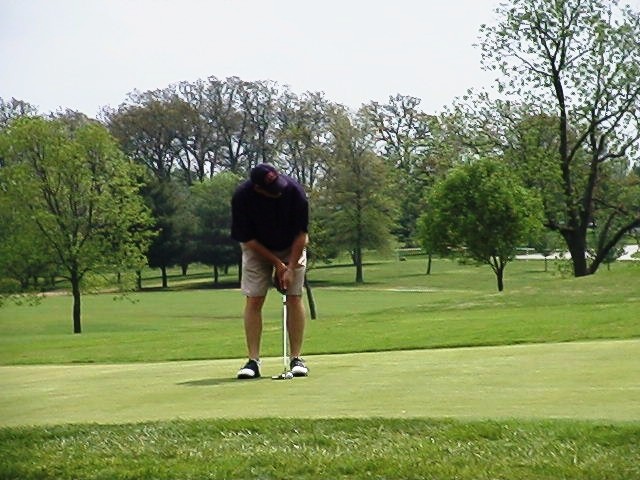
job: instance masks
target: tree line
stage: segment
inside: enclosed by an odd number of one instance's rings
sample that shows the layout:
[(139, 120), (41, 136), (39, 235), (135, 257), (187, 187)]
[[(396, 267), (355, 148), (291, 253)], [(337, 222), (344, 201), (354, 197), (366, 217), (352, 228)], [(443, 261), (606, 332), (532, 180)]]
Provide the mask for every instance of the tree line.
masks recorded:
[(353, 259), (356, 282), (364, 282), (363, 257), (365, 250), (420, 245), (430, 253), (468, 257), (491, 266), (502, 291), (504, 269), (518, 247), (527, 244), (542, 250), (561, 247), (570, 252), (574, 276), (592, 275), (615, 252), (624, 236), (640, 228), (640, 168), (638, 161), (640, 94), (640, 15), (629, 8), (604, 0), (547, 2), (542, 0), (506, 3), (497, 8), (498, 23), (482, 27), (480, 44), (485, 68), (497, 71), (497, 94), (470, 91), (437, 115), (422, 111), (418, 97), (396, 94), (385, 103), (370, 102), (353, 111), (327, 99), (321, 91), (297, 94), (273, 81), (246, 82), (237, 77), (180, 82), (159, 90), (131, 93), (118, 107), (105, 107), (96, 120), (71, 110), (43, 116), (25, 101), (0, 99), (0, 275), (27, 289), (35, 278), (67, 277), (73, 287), (79, 331), (80, 287), (88, 272), (137, 272), (146, 264), (161, 270), (165, 287), (167, 267), (198, 262), (213, 266), (213, 275), (239, 261), (238, 248), (229, 237), (229, 199), (236, 185), (260, 162), (270, 162), (305, 186), (311, 200), (311, 253), (317, 260), (328, 260), (347, 250)]

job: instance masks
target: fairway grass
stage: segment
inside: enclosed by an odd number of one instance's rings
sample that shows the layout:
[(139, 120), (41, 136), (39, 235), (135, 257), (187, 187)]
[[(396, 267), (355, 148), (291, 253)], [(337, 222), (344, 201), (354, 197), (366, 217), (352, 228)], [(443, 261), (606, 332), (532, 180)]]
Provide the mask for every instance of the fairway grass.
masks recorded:
[[(537, 343), (640, 338), (640, 266), (628, 262), (583, 278), (565, 278), (543, 270), (542, 262), (514, 262), (508, 266), (508, 283), (505, 292), (497, 293), (489, 268), (476, 267), (443, 260), (435, 261), (432, 275), (424, 275), (424, 260), (414, 259), (403, 262), (381, 262), (365, 266), (367, 282), (359, 286), (348, 280), (354, 270), (346, 265), (318, 268), (311, 272), (319, 318), (308, 322), (304, 348), (305, 355)], [(139, 292), (116, 302), (112, 294), (83, 296), (83, 334), (71, 335), (71, 298), (62, 294), (46, 298), (37, 306), (6, 305), (0, 309), (0, 365), (23, 364), (118, 363), (186, 360), (235, 359), (245, 352), (242, 318), (243, 299), (238, 289), (211, 289), (196, 282), (198, 288)], [(270, 294), (264, 307), (263, 357), (281, 355), (281, 307), (279, 295)]]
[(8, 426), (77, 423), (130, 423), (176, 419), (189, 419), (290, 417), (311, 419), (385, 417), (389, 418), (526, 419), (555, 418), (623, 422), (640, 420), (640, 387), (637, 374), (640, 370), (640, 340), (626, 340), (529, 345), (309, 356), (310, 377), (274, 382), (268, 377), (280, 371), (280, 358), (264, 359), (262, 379), (239, 381), (233, 377), (242, 360), (85, 365), (0, 366), (0, 426)]

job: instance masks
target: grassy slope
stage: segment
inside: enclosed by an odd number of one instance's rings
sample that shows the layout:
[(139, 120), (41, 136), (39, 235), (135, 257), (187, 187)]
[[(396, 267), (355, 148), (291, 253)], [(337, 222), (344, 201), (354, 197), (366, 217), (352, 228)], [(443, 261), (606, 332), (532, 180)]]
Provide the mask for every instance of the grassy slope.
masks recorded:
[[(636, 320), (640, 305), (640, 266), (627, 263), (585, 278), (564, 278), (554, 273), (543, 271), (542, 262), (516, 262), (507, 269), (507, 291), (496, 293), (493, 276), (488, 267), (478, 268), (445, 261), (435, 262), (433, 275), (424, 275), (424, 260), (415, 259), (405, 262), (386, 262), (368, 265), (365, 270), (366, 285), (353, 286), (353, 268), (339, 266), (315, 269), (310, 273), (320, 314), (317, 320), (309, 322), (305, 350), (307, 354), (317, 354), (416, 349), (458, 346), (502, 345), (520, 343), (553, 342), (598, 339), (640, 338), (640, 323)], [(158, 361), (241, 357), (245, 349), (241, 323), (242, 298), (237, 290), (188, 289), (164, 292), (151, 291), (132, 295), (133, 302), (126, 300), (114, 301), (112, 295), (84, 296), (83, 335), (71, 335), (70, 298), (65, 296), (49, 297), (36, 307), (6, 306), (0, 310), (0, 364), (79, 363)], [(263, 356), (277, 356), (280, 351), (281, 306), (277, 295), (271, 295), (265, 308)]]

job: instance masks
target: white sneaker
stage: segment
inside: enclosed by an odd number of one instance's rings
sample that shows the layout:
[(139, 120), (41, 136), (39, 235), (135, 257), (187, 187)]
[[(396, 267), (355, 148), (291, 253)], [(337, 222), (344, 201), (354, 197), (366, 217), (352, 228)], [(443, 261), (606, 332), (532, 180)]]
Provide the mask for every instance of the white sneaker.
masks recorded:
[(298, 357), (293, 357), (290, 362), (290, 370), (294, 377), (298, 377), (307, 376), (309, 371), (302, 359)]
[(259, 360), (249, 359), (245, 365), (238, 371), (237, 376), (238, 379), (245, 379), (260, 378), (260, 364)]

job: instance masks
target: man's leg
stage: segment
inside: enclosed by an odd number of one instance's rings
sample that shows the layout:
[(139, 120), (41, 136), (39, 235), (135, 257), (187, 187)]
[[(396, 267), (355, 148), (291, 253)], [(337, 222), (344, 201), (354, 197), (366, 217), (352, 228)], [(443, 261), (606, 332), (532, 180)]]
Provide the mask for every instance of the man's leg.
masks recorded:
[(262, 330), (262, 307), (266, 297), (262, 296), (260, 297), (246, 297), (246, 301), (244, 313), (244, 324), (246, 341), (248, 354), (248, 358), (253, 359), (260, 359), (260, 350)]
[(301, 353), (304, 336), (305, 322), (305, 313), (304, 304), (302, 300), (303, 296), (293, 295), (287, 295), (287, 328), (289, 339), (291, 357), (300, 357)]
[(245, 336), (249, 361), (238, 371), (237, 378), (242, 379), (250, 379), (260, 377), (260, 363), (259, 359), (262, 328), (262, 316), (261, 312), (265, 297), (251, 297), (247, 296), (245, 305), (244, 318)]

